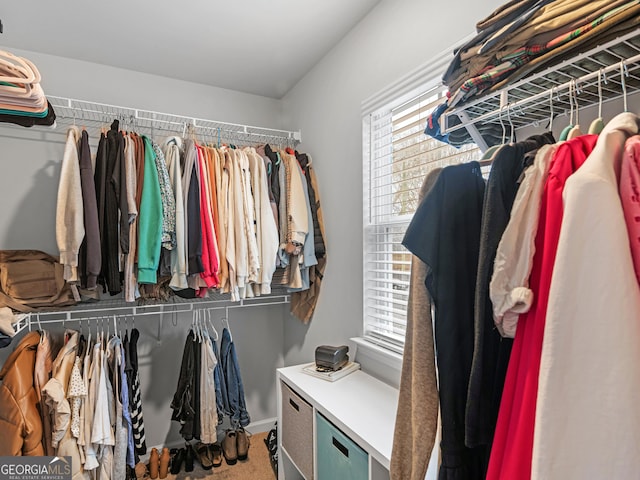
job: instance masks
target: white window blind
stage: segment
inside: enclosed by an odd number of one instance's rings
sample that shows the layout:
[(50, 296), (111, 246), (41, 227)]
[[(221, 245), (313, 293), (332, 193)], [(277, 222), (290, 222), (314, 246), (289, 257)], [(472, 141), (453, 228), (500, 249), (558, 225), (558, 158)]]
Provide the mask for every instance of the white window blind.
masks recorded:
[(423, 134), (428, 116), (444, 98), (445, 86), (431, 89), (400, 105), (384, 107), (363, 118), (364, 191), (364, 335), (372, 341), (402, 354), (404, 344), (411, 264), (411, 255), (401, 244), (406, 229), (418, 205), (419, 190), (427, 173), (435, 168), (472, 161), (479, 158), (479, 149), (474, 145), (467, 145), (458, 149)]

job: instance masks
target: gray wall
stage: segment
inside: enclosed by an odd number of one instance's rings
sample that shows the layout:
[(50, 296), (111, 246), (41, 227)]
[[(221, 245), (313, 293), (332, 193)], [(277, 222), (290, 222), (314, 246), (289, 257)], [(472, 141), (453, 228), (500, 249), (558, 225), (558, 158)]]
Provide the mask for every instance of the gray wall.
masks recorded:
[(361, 102), (414, 69), (434, 58), (473, 31), (475, 23), (501, 4), (502, 0), (479, 2), (453, 0), (445, 4), (421, 0), (384, 0), (376, 7), (284, 97), (285, 126), (299, 128), (304, 132), (301, 149), (312, 154), (319, 180), (328, 240), (328, 264), (321, 297), (313, 322), (307, 328), (290, 319), (285, 322), (285, 362), (289, 365), (311, 360), (315, 345), (341, 343), (350, 337), (362, 334), (362, 210), (362, 141)]
[[(278, 100), (63, 58), (9, 49), (14, 53), (27, 57), (37, 65), (43, 77), (43, 89), (48, 94), (237, 123), (277, 128), (282, 125), (281, 104)], [(0, 249), (34, 248), (57, 254), (55, 238), (55, 209), (60, 162), (64, 148), (65, 126), (53, 131), (33, 130), (3, 125), (0, 129), (0, 198), (3, 212), (0, 216)], [(276, 417), (275, 369), (283, 365), (283, 321), (286, 311), (283, 305), (230, 310), (230, 323), (244, 377), (248, 409), (254, 422)], [(141, 317), (135, 324), (141, 331), (140, 345), (141, 379), (148, 444), (155, 445), (179, 440), (175, 423), (170, 421), (170, 403), (176, 384), (184, 342), (191, 320), (190, 314), (182, 314), (175, 327), (166, 316), (158, 344), (158, 317)], [(5, 361), (9, 348), (0, 350), (0, 365)], [(222, 313), (216, 313), (216, 326), (220, 329)]]

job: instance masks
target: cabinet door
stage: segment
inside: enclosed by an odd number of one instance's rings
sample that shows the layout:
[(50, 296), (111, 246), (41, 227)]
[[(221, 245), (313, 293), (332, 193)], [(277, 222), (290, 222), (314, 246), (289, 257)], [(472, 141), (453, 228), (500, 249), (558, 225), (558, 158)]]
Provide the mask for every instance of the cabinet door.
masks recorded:
[(317, 466), (318, 480), (368, 480), (368, 454), (338, 429), (324, 417), (318, 413), (316, 417), (317, 437)]
[(282, 402), (282, 446), (290, 460), (294, 463), (296, 467), (307, 480), (313, 480), (313, 409), (310, 405), (283, 382), (281, 382)]

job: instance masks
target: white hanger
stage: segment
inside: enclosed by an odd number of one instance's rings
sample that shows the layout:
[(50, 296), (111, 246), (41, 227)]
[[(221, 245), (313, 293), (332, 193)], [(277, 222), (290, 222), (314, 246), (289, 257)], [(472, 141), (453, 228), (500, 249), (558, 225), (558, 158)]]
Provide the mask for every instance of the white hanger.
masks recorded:
[(228, 330), (231, 342), (232, 340), (233, 342), (233, 338), (228, 319), (228, 309), (225, 316), (225, 317), (222, 318), (222, 323), (224, 328), (225, 326), (227, 330)]
[(506, 135), (506, 128), (504, 124), (503, 119), (502, 111), (504, 107), (505, 106), (501, 106), (499, 112), (499, 118), (500, 124), (502, 128), (502, 137), (501, 144), (505, 145)]
[(549, 131), (552, 132), (553, 128), (553, 119), (554, 115), (553, 102), (553, 86), (550, 91), (550, 96), (549, 100), (550, 112), (549, 127)]
[(219, 337), (218, 331), (216, 329), (213, 323), (212, 318), (212, 312), (210, 308), (209, 310), (208, 308), (207, 313), (208, 322), (212, 330), (215, 335), (214, 341), (218, 341)]
[(628, 76), (628, 72), (626, 64), (623, 59), (620, 64), (620, 69), (621, 81), (623, 97), (624, 112), (628, 112), (627, 91), (626, 82), (625, 77)]

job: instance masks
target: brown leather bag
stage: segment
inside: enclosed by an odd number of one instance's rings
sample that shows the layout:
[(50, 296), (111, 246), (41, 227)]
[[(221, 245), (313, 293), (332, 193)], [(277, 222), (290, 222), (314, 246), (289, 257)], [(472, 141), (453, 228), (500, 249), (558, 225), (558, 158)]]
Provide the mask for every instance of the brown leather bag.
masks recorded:
[(29, 312), (57, 308), (76, 304), (79, 298), (76, 290), (63, 279), (64, 268), (55, 257), (43, 252), (35, 250), (0, 250), (0, 306), (6, 306), (21, 312)]

